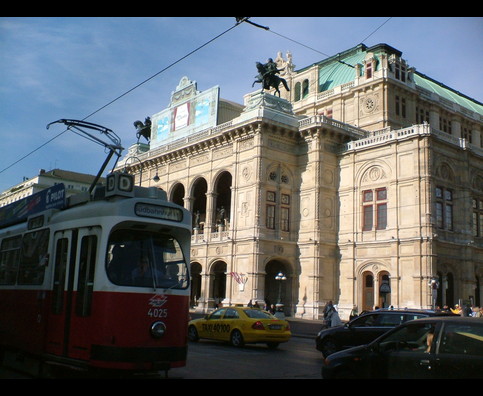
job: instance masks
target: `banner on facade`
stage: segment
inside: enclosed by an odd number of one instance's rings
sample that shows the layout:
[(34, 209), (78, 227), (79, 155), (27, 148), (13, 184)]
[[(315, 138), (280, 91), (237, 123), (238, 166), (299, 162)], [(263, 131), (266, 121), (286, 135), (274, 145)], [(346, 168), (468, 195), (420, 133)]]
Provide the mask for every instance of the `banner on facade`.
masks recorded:
[(245, 286), (246, 282), (247, 284), (248, 278), (245, 274), (241, 273), (234, 272), (230, 272), (230, 276), (238, 283), (240, 292), (241, 291), (244, 291)]

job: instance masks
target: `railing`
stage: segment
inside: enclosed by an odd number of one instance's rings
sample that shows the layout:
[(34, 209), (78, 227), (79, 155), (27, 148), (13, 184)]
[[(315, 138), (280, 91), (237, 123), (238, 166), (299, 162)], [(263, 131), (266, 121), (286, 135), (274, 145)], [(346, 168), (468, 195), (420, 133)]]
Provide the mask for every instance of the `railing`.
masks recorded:
[(197, 230), (199, 229), (194, 229), (191, 239), (192, 244), (198, 244), (212, 242), (219, 242), (224, 241), (231, 240), (231, 230), (224, 230), (210, 231), (206, 229)]
[(395, 141), (418, 135), (432, 135), (439, 139), (460, 147), (465, 150), (469, 149), (477, 155), (483, 156), (483, 151), (482, 149), (470, 144), (465, 138), (458, 138), (436, 129), (431, 128), (429, 124), (421, 124), (397, 130), (384, 130), (373, 132), (370, 137), (349, 142), (343, 145), (341, 149), (342, 152), (384, 144), (390, 141)]
[(315, 115), (303, 119), (299, 121), (299, 128), (303, 129), (304, 128), (314, 125), (320, 125), (324, 124), (336, 127), (358, 137), (365, 137), (370, 133), (367, 131), (349, 124), (346, 124), (340, 121), (327, 117), (323, 115)]

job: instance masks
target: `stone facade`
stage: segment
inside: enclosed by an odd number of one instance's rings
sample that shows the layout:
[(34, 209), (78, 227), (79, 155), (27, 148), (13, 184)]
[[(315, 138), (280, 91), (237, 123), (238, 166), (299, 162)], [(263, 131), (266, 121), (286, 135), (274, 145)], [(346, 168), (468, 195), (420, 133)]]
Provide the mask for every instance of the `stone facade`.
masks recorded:
[[(379, 306), (423, 308), (466, 301), (482, 305), (481, 280), (483, 276), (483, 167), (481, 104), (449, 89), (410, 68), (397, 50), (386, 45), (367, 48), (361, 45), (313, 66), (296, 71), (289, 53), (285, 60), (280, 53), (275, 60), (290, 88), (288, 92), (281, 88), (282, 98), (260, 91), (246, 94), (243, 106), (229, 105), (230, 115), (217, 124), (163, 144), (158, 141), (155, 148), (139, 143), (133, 145), (118, 167), (138, 175), (138, 181), (145, 186), (157, 186), (167, 192), (169, 199), (182, 205), (193, 213), (193, 232), (191, 253), (192, 305), (205, 312), (218, 304), (247, 304), (250, 300), (284, 305), (285, 314), (319, 320), (324, 304), (330, 300), (337, 304), (342, 317), (347, 318), (354, 304), (361, 310)], [(181, 89), (190, 85), (184, 77)], [(444, 93), (450, 93), (455, 100), (450, 101)], [(441, 91), (430, 91), (437, 85)]]

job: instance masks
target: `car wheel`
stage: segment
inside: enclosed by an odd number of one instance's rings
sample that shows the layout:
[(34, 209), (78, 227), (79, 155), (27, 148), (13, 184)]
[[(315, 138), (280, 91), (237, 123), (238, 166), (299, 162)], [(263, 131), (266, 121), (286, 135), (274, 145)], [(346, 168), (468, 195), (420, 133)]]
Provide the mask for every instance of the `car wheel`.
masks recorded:
[(197, 330), (195, 326), (191, 325), (188, 329), (188, 339), (193, 342), (197, 342), (199, 340), (199, 336)]
[(320, 349), (324, 357), (328, 357), (329, 355), (334, 353), (338, 351), (337, 346), (335, 342), (331, 339), (327, 339), (322, 342), (321, 347)]
[(241, 332), (239, 330), (235, 329), (231, 334), (230, 341), (233, 346), (237, 347), (241, 347), (244, 345), (243, 336)]
[(267, 345), (269, 349), (276, 349), (279, 345), (279, 343), (277, 342), (268, 342)]

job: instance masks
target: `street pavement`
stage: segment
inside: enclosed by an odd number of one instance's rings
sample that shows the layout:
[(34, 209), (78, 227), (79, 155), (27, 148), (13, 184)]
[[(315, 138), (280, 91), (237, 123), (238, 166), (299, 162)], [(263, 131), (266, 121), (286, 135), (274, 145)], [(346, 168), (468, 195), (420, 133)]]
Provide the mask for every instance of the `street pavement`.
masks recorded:
[(315, 340), (317, 334), (321, 329), (323, 325), (323, 321), (319, 320), (312, 320), (295, 318), (289, 317), (284, 318), (289, 322), (292, 336), (297, 337), (311, 338)]

